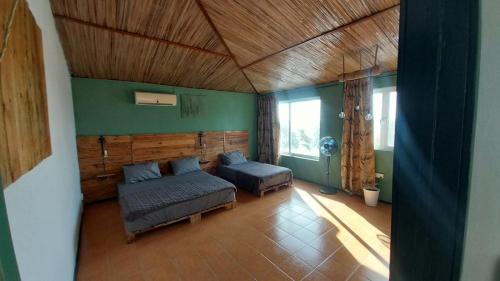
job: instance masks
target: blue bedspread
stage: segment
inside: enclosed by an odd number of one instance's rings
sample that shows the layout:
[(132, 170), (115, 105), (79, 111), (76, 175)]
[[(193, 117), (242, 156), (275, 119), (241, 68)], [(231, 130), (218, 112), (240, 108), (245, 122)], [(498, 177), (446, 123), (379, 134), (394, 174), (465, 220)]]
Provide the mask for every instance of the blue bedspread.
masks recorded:
[(230, 189), (236, 190), (236, 187), (231, 183), (225, 180), (202, 171), (198, 171), (176, 176), (166, 176), (158, 179), (132, 184), (119, 184), (119, 199), (122, 209), (124, 218), (128, 220), (134, 220), (150, 213), (169, 206), (204, 196), (218, 191)]
[(287, 168), (253, 161), (248, 161), (240, 164), (226, 165), (218, 166), (217, 171), (218, 175), (227, 180), (235, 184), (239, 188), (244, 188), (258, 195), (260, 191), (278, 185), (290, 184), (293, 180), (293, 175), (291, 170)]

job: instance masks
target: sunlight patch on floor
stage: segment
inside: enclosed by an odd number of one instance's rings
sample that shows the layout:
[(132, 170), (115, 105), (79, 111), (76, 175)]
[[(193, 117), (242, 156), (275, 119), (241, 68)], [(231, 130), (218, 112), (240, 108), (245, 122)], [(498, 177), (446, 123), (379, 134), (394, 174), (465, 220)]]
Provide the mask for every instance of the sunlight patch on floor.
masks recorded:
[[(387, 237), (387, 235), (373, 225), (365, 218), (357, 212), (342, 202), (339, 202), (334, 199), (336, 195), (332, 197), (319, 194), (314, 194), (304, 189), (296, 188), (296, 191), (307, 206), (318, 215), (330, 221), (338, 230), (337, 237), (352, 256), (353, 258), (357, 260), (367, 275), (382, 276), (388, 279), (389, 275), (390, 250), (388, 247), (387, 242), (380, 239), (380, 236)], [(362, 209), (365, 206), (355, 206)]]

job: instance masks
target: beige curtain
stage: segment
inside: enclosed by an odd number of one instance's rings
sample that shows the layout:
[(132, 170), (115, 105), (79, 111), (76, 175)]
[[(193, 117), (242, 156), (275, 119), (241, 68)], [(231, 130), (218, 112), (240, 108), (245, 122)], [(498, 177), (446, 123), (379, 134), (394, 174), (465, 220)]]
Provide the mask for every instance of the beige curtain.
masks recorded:
[(373, 139), (373, 122), (372, 118), (366, 118), (366, 114), (372, 114), (372, 77), (359, 79), (345, 82), (344, 87), (344, 104), (343, 108), (345, 115), (343, 126), (342, 149), (341, 153), (342, 163), (341, 175), (342, 181), (342, 188), (350, 193), (361, 193), (364, 187), (375, 187), (375, 163)]
[(278, 116), (277, 99), (272, 95), (258, 96), (258, 132), (257, 130), (258, 138), (258, 158), (260, 162), (272, 164), (278, 164), (279, 152), (280, 130)]

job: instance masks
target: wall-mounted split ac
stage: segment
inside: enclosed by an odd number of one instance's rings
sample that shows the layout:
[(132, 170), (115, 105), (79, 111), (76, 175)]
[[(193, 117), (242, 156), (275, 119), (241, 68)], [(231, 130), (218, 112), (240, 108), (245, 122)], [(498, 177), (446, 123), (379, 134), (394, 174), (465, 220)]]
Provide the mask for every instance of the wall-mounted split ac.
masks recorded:
[(160, 106), (176, 106), (177, 102), (177, 96), (174, 94), (155, 93), (145, 92), (140, 92), (136, 91), (135, 94), (135, 101), (136, 105)]

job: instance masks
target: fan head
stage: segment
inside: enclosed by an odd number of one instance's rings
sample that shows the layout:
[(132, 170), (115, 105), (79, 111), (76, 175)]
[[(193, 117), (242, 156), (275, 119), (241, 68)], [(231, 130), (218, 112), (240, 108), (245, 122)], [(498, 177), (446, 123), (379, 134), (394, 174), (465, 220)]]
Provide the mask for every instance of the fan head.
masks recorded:
[(323, 137), (320, 141), (320, 153), (326, 156), (331, 156), (335, 154), (338, 150), (338, 144), (336, 140), (333, 137), (329, 136), (325, 136), (327, 137)]

